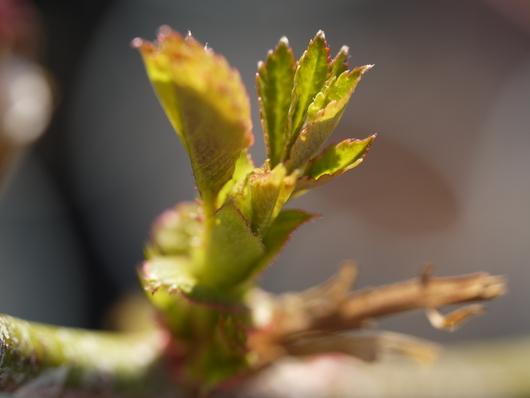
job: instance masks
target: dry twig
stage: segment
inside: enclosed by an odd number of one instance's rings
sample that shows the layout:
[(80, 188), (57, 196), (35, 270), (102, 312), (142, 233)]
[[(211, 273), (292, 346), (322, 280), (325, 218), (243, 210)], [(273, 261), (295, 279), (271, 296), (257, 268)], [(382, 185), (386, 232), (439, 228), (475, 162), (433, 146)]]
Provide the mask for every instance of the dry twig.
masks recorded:
[(399, 352), (424, 362), (429, 362), (437, 355), (438, 347), (422, 340), (384, 332), (373, 332), (369, 334), (343, 334), (369, 326), (377, 318), (411, 310), (425, 309), (428, 317), (434, 327), (453, 330), (470, 317), (483, 312), (484, 306), (476, 304), (467, 306), (444, 316), (436, 309), (447, 305), (492, 299), (505, 293), (505, 278), (501, 276), (492, 276), (486, 273), (479, 273), (455, 277), (433, 278), (431, 267), (424, 268), (419, 278), (379, 287), (349, 292), (357, 274), (357, 268), (352, 262), (344, 263), (335, 276), (323, 284), (300, 293), (290, 293), (273, 298), (269, 297), (272, 309), (269, 323), (249, 335), (249, 347), (260, 354), (261, 365), (266, 365), (284, 355), (312, 355), (331, 351), (344, 353), (366, 360), (374, 360), (383, 352)]

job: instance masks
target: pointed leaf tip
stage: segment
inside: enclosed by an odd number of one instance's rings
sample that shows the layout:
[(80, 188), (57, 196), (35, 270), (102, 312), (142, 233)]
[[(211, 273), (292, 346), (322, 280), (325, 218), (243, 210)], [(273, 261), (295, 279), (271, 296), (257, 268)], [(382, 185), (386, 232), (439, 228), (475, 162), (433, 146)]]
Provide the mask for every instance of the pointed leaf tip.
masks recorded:
[(131, 44), (131, 47), (137, 49), (141, 47), (143, 43), (143, 40), (141, 38), (137, 37), (132, 40), (130, 44)]
[[(293, 170), (299, 168), (304, 169), (308, 161), (314, 157), (318, 153), (337, 125), (344, 112), (349, 100), (362, 76), (370, 67), (364, 67), (356, 68), (351, 71), (343, 70), (347, 67), (344, 63), (345, 59), (339, 54), (332, 63), (333, 69), (331, 76), (327, 81), (323, 90), (316, 95), (313, 101), (308, 107), (307, 114), (306, 123), (290, 149), (288, 164), (288, 169)], [(334, 76), (333, 73), (340, 73), (340, 76)]]
[(293, 198), (299, 196), (308, 190), (328, 182), (360, 164), (368, 152), (376, 136), (373, 135), (363, 140), (351, 139), (345, 140), (338, 144), (331, 144), (318, 155), (310, 161), (305, 171), (303, 176), (298, 179), (296, 187), (293, 194)]
[(336, 56), (331, 63), (332, 72), (330, 78), (337, 77), (347, 70), (349, 66), (349, 46), (342, 46), (339, 52)]
[[(160, 37), (166, 37), (170, 35), (173, 32), (171, 28), (167, 25), (161, 25), (158, 30), (157, 35)], [(188, 30), (188, 35), (192, 35), (191, 34)]]
[(296, 65), (293, 53), (286, 40), (281, 39), (274, 50), (269, 51), (265, 62), (261, 62), (258, 66), (258, 72), (256, 79), (262, 126), (264, 131), (268, 154), (272, 167), (276, 166), (280, 162), (285, 145), (286, 133), (291, 96)]
[(326, 42), (323, 32), (319, 31), (315, 37), (309, 44), (299, 61), (294, 78), (294, 86), (292, 92), (292, 99), (289, 111), (288, 128), (288, 139), (286, 148), (284, 154), (283, 160), (289, 159), (291, 147), (295, 142), (306, 120), (308, 108), (318, 94), (323, 88), (326, 82), (330, 70), (329, 59), (329, 48)]

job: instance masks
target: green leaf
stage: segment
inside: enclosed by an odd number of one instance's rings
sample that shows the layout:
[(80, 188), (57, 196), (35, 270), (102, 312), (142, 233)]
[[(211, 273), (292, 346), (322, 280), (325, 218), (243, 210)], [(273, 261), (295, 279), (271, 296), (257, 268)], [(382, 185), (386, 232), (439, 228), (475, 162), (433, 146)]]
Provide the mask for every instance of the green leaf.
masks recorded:
[(376, 135), (374, 135), (362, 140), (348, 139), (336, 145), (332, 144), (327, 148), (317, 157), (311, 161), (304, 174), (305, 175), (317, 179), (325, 174), (333, 174), (339, 171), (344, 171), (357, 165), (366, 155)]
[(331, 63), (332, 70), (330, 78), (337, 76), (337, 77), (347, 70), (349, 65), (348, 59), (349, 57), (349, 50), (348, 46), (343, 46), (340, 50), (336, 57), (335, 57)]
[(308, 109), (308, 123), (316, 121), (317, 117), (321, 117), (330, 118), (330, 115), (324, 115), (325, 113), (329, 113), (326, 109), (324, 112), (325, 107), (334, 101), (338, 102), (342, 101), (342, 110), (345, 108), (358, 83), (364, 74), (374, 66), (372, 65), (367, 65), (362, 67), (356, 68), (351, 71), (345, 71), (338, 76), (334, 76), (328, 81), (325, 89), (316, 96), (314, 100), (310, 105)]
[(289, 150), (296, 139), (306, 120), (307, 112), (309, 106), (313, 101), (315, 97), (322, 89), (327, 79), (330, 70), (329, 63), (329, 48), (326, 42), (324, 33), (319, 31), (306, 50), (300, 59), (294, 78), (294, 87), (292, 93), (292, 100), (289, 112), (288, 128), (289, 130), (289, 138), (287, 150), (284, 154), (284, 160), (289, 154)]
[(304, 168), (308, 161), (317, 154), (336, 127), (345, 110), (350, 98), (354, 91), (357, 84), (365, 72), (371, 68), (371, 66), (365, 66), (354, 70), (344, 72), (338, 77), (333, 77), (324, 91), (318, 94), (313, 103), (309, 106), (308, 115), (308, 123), (304, 129), (297, 138), (291, 150), (290, 159), (288, 162), (288, 169), (293, 170), (300, 168)]
[[(248, 150), (242, 150), (236, 163), (234, 173), (232, 177), (223, 187), (219, 193), (218, 198), (217, 204), (217, 208), (221, 207), (224, 203), (226, 199), (230, 194), (234, 194), (234, 189), (236, 189), (237, 184), (242, 183), (246, 178), (254, 169), (255, 167)], [(246, 216), (246, 213), (242, 213)]]
[(200, 283), (192, 274), (192, 265), (189, 258), (181, 256), (166, 256), (164, 257), (156, 257), (144, 262), (139, 274), (144, 288), (149, 294), (147, 296), (150, 301), (157, 306), (168, 306), (163, 302), (168, 300), (165, 295), (180, 294), (193, 303), (217, 308), (224, 311), (231, 312), (239, 312), (243, 310), (243, 305), (241, 301), (243, 290), (236, 287), (232, 289), (216, 289)]
[(284, 205), (288, 200), (295, 187), (298, 173), (294, 173), (291, 175), (287, 175), (287, 171), (283, 164), (279, 164), (271, 171), (263, 170), (250, 176), (249, 181), (252, 211), (252, 221), (251, 225), (252, 229), (255, 233), (263, 233), (279, 213)]
[(185, 39), (177, 33), (166, 27), (159, 32), (157, 46), (137, 38), (133, 43), (141, 52), (150, 79), (163, 107), (189, 155), (197, 185), (208, 214), (214, 213), (217, 193), (233, 175), (236, 162), (241, 151), (254, 143), (251, 128), (250, 108), (247, 94), (238, 72), (230, 67), (225, 58), (204, 47), (190, 35)]
[(191, 275), (191, 271), (192, 265), (188, 256), (165, 256), (163, 257), (155, 257), (144, 262), (141, 271), (141, 275), (144, 281), (144, 288), (153, 295), (162, 287), (166, 288), (170, 293), (178, 291), (189, 292), (197, 282), (195, 278)]
[(368, 152), (375, 137), (375, 134), (363, 140), (348, 139), (336, 145), (334, 144), (329, 145), (320, 155), (310, 161), (308, 166), (303, 176), (299, 178), (294, 192), (293, 197), (299, 196), (306, 191), (329, 181), (360, 164)]
[(202, 214), (202, 209), (196, 203), (188, 202), (182, 202), (173, 208), (166, 211), (155, 220), (151, 229), (150, 238), (150, 242), (146, 250), (146, 254), (147, 258), (159, 255), (188, 255), (191, 243), (194, 238), (202, 233), (203, 225), (201, 220)]
[(245, 179), (236, 184), (227, 200), (233, 200), (234, 205), (239, 211), (245, 219), (250, 227), (253, 221), (252, 198), (250, 188), (250, 178), (252, 174), (256, 172), (255, 170), (260, 170), (256, 169), (248, 175), (247, 175)]
[(210, 391), (217, 385), (231, 377), (248, 371), (250, 366), (246, 344), (246, 331), (248, 327), (248, 320), (241, 316), (234, 314), (230, 314), (230, 316), (225, 316), (219, 317), (217, 322), (212, 331), (212, 339), (211, 346), (206, 350), (199, 351), (202, 356), (200, 363), (201, 366), (192, 368), (199, 380), (204, 378), (204, 385), (202, 385), (200, 396), (208, 396)]
[(259, 263), (254, 268), (254, 274), (261, 272), (279, 253), (287, 243), (295, 230), (303, 224), (319, 216), (320, 215), (298, 210), (287, 209), (281, 211), (267, 230), (261, 241), (265, 247), (265, 252)]
[(274, 51), (269, 51), (266, 61), (258, 63), (258, 73), (256, 77), (257, 85), (258, 99), (260, 107), (262, 125), (264, 131), (268, 154), (272, 167), (274, 167), (281, 161), (281, 157), (286, 143), (286, 135), (287, 119), (289, 111), (289, 106), (291, 102), (291, 93), (293, 88), (296, 65), (293, 53), (288, 43), (288, 40), (284, 37), (280, 41)]
[(251, 267), (264, 252), (264, 248), (259, 239), (253, 233), (249, 226), (248, 222), (234, 205), (233, 201), (227, 201), (215, 214), (215, 224), (192, 249), (193, 269), (193, 274), (202, 285), (218, 289), (230, 288), (244, 281)]

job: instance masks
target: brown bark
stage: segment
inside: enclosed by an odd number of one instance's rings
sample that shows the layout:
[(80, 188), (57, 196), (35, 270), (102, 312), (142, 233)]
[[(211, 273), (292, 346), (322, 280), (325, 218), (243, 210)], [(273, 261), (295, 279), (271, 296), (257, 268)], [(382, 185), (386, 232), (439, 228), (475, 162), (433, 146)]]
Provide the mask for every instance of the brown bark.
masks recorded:
[(425, 268), (418, 278), (375, 288), (368, 288), (355, 292), (349, 292), (357, 274), (357, 268), (351, 263), (346, 263), (341, 268), (337, 275), (321, 285), (300, 293), (290, 293), (271, 299), (273, 303), (272, 315), (269, 323), (250, 334), (248, 342), (250, 349), (259, 353), (261, 365), (266, 365), (285, 355), (313, 355), (330, 351), (339, 352), (365, 359), (376, 359), (380, 352), (390, 349), (421, 361), (431, 361), (439, 349), (431, 344), (418, 339), (407, 339), (400, 335), (391, 335), (380, 332), (347, 334), (343, 333), (362, 329), (372, 323), (374, 319), (411, 310), (425, 309), (431, 324), (436, 328), (452, 330), (472, 316), (482, 313), (484, 309), (483, 305), (475, 304), (466, 306), (446, 315), (439, 313), (437, 309), (447, 305), (487, 300), (497, 297), (505, 292), (505, 278), (501, 276), (492, 276), (486, 273), (479, 273), (461, 276), (436, 278), (432, 276), (432, 268)]

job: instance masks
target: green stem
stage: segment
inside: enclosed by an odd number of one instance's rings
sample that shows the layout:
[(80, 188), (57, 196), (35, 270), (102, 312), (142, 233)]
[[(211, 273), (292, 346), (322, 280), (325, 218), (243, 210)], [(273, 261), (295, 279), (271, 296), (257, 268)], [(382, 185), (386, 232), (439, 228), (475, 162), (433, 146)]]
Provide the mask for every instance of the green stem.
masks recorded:
[(160, 331), (155, 331), (131, 334), (89, 331), (44, 325), (25, 321), (5, 315), (0, 315), (0, 390), (27, 396), (55, 396), (72, 395), (86, 397), (98, 396), (111, 397), (128, 397), (177, 396), (177, 387), (172, 383), (161, 362), (165, 341)]

